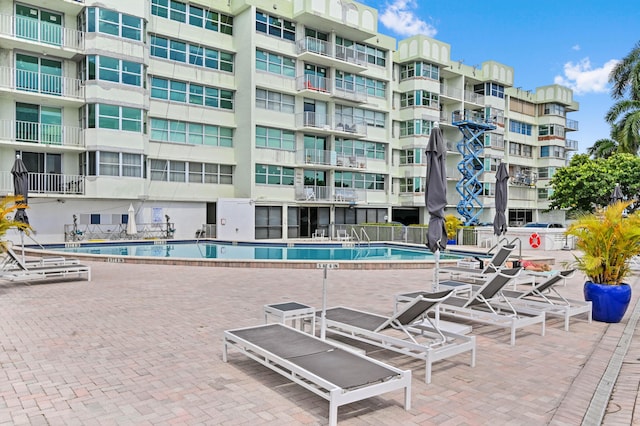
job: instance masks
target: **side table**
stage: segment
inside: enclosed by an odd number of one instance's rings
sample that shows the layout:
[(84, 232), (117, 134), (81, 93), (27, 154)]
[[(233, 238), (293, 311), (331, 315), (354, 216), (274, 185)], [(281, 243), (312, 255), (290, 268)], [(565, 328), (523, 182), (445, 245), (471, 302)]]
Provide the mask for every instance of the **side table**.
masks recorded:
[(268, 323), (269, 316), (276, 318), (281, 323), (286, 325), (287, 322), (291, 322), (291, 326), (295, 328), (299, 325), (299, 330), (304, 331), (305, 325), (309, 324), (311, 328), (310, 333), (315, 336), (315, 319), (316, 315), (315, 308), (298, 302), (282, 302), (284, 303), (269, 304), (264, 306), (265, 323)]

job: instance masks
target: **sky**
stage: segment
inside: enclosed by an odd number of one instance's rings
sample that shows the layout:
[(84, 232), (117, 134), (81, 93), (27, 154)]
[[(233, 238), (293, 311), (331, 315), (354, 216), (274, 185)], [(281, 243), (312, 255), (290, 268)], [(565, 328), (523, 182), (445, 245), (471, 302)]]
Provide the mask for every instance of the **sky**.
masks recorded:
[(538, 87), (556, 83), (569, 87), (574, 91), (574, 101), (579, 102), (579, 111), (568, 114), (568, 118), (578, 121), (579, 131), (567, 133), (567, 138), (579, 141), (579, 152), (584, 153), (596, 140), (610, 137), (610, 127), (603, 118), (614, 102), (610, 95), (609, 73), (618, 61), (627, 55), (640, 40), (640, 8), (635, 0), (539, 0), (535, 1), (511, 0), (459, 0), (455, 1), (431, 0), (359, 0), (359, 2), (378, 10), (378, 32), (400, 40), (420, 33), (451, 45), (451, 61), (462, 60), (465, 65), (472, 66), (491, 60), (499, 62), (514, 68), (514, 86), (533, 91)]

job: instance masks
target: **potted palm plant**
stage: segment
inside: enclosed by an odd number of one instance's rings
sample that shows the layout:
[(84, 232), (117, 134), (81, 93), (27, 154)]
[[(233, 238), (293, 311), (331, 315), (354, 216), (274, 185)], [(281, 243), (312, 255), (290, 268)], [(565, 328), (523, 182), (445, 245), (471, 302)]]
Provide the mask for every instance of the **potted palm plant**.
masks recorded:
[(583, 215), (568, 227), (566, 234), (576, 237), (576, 246), (582, 253), (575, 256), (574, 266), (584, 273), (588, 279), (584, 286), (585, 300), (593, 302), (592, 316), (594, 320), (612, 323), (621, 322), (631, 299), (631, 287), (624, 282), (631, 272), (630, 260), (634, 257), (640, 255), (640, 212), (635, 212), (627, 216), (623, 214), (630, 205), (631, 201), (619, 201), (595, 212)]
[(447, 234), (448, 244), (456, 244), (457, 240), (457, 235), (459, 230), (462, 226), (462, 221), (458, 218), (452, 214), (445, 215), (445, 226)]
[(23, 196), (5, 196), (0, 199), (0, 253), (5, 253), (8, 242), (4, 238), (7, 232), (11, 229), (15, 228), (27, 232), (32, 228), (29, 225), (22, 222), (13, 220), (12, 214), (19, 208), (27, 208), (26, 204), (22, 204)]

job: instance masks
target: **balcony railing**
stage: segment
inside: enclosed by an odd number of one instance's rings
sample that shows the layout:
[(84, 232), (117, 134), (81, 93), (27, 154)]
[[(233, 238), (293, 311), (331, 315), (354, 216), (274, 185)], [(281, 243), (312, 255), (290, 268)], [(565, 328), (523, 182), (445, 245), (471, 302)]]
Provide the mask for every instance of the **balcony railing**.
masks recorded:
[(367, 93), (365, 89), (358, 86), (348, 87), (348, 83), (342, 83), (343, 87), (335, 87), (332, 93), (335, 97), (337, 97), (355, 102), (363, 103), (367, 102)]
[(566, 130), (578, 131), (579, 129), (579, 125), (578, 121), (569, 119), (567, 119), (566, 122)]
[(338, 115), (334, 116), (333, 121), (329, 121), (329, 116), (325, 114), (313, 112), (304, 112), (296, 115), (296, 126), (311, 127), (327, 131), (331, 131), (342, 132), (351, 134), (355, 137), (365, 137), (367, 134), (367, 125), (364, 121), (355, 119), (354, 117), (347, 117)]
[(296, 199), (300, 201), (318, 201), (316, 200), (330, 201), (342, 203), (354, 203), (366, 200), (366, 191), (362, 189), (346, 188), (311, 185), (305, 185), (295, 187)]
[(84, 147), (84, 141), (82, 129), (78, 127), (24, 121), (4, 120), (0, 120), (0, 139), (7, 140), (45, 144), (80, 147)]
[(440, 94), (451, 98), (460, 99), (462, 98), (462, 90), (458, 88), (452, 87), (441, 83), (440, 88)]
[[(30, 194), (52, 194), (83, 195), (85, 191), (85, 176), (53, 173), (42, 173), (28, 172), (28, 190)], [(0, 172), (0, 189), (4, 192), (14, 192), (13, 179), (10, 171)]]
[(578, 150), (578, 141), (576, 140), (565, 139), (565, 148), (568, 150)]
[(330, 81), (328, 78), (317, 75), (308, 74), (296, 78), (296, 86), (297, 90), (310, 90), (325, 93), (329, 93), (330, 89)]
[(297, 41), (296, 45), (298, 54), (308, 52), (363, 66), (367, 64), (366, 52), (358, 51), (352, 47), (347, 47), (339, 45), (335, 45), (327, 41), (317, 39), (313, 37), (305, 37), (305, 38)]
[(37, 42), (54, 46), (81, 50), (84, 49), (84, 32), (67, 28), (62, 26), (23, 16), (3, 15), (0, 15), (0, 34), (8, 36)]
[(353, 168), (367, 168), (367, 156), (349, 155), (335, 151), (323, 150), (305, 149), (298, 152), (298, 162), (306, 164), (331, 166)]
[(60, 76), (49, 74), (23, 70), (10, 67), (0, 67), (0, 87), (16, 90), (42, 94), (80, 99), (84, 99), (84, 87), (79, 79)]
[(464, 101), (482, 105), (483, 103), (484, 105), (484, 96), (470, 91), (465, 90), (464, 93)]

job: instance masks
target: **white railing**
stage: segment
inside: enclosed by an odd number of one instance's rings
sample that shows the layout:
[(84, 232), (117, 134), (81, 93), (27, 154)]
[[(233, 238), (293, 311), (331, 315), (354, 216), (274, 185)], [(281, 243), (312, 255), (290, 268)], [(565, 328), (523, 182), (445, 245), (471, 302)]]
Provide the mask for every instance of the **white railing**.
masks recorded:
[(0, 33), (7, 36), (29, 40), (55, 46), (79, 50), (84, 49), (84, 32), (68, 28), (58, 25), (23, 16), (17, 16), (0, 14)]
[[(354, 86), (351, 90), (343, 87), (335, 87), (332, 94), (336, 97), (356, 102), (363, 103), (367, 101), (367, 93), (365, 89), (359, 86)], [(343, 82), (342, 84), (344, 85), (348, 84)]]
[(330, 130), (331, 128), (328, 115), (320, 113), (312, 112), (304, 112), (296, 115), (296, 125), (298, 126), (319, 128), (320, 129)]
[(328, 93), (330, 90), (330, 79), (318, 75), (308, 74), (296, 78), (296, 86), (297, 90), (309, 90), (316, 91), (324, 93)]
[(367, 157), (365, 156), (348, 155), (334, 151), (309, 149), (299, 150), (297, 156), (298, 163), (337, 166), (337, 167), (360, 168), (367, 168)]
[[(85, 191), (85, 176), (53, 173), (40, 173), (28, 172), (28, 179), (29, 185), (28, 190), (30, 194), (63, 194), (82, 195)], [(0, 191), (5, 192), (13, 192), (13, 179), (10, 171), (0, 172)]]
[(440, 84), (440, 94), (451, 98), (460, 99), (462, 98), (462, 90), (458, 88), (452, 87), (445, 84)]
[(0, 87), (23, 91), (38, 93), (48, 95), (68, 97), (78, 99), (84, 99), (84, 87), (80, 79), (66, 77), (49, 74), (17, 69), (12, 67), (0, 67)]
[(565, 148), (569, 150), (578, 150), (578, 141), (576, 140), (565, 139)]
[(82, 129), (78, 127), (22, 121), (6, 120), (0, 120), (0, 139), (5, 140), (31, 142), (44, 144), (68, 146), (84, 147), (84, 139)]
[(335, 45), (329, 42), (312, 37), (306, 37), (296, 42), (297, 52), (302, 53), (308, 52), (363, 66), (367, 63), (366, 53), (355, 49), (354, 47), (347, 47), (339, 45)]
[(569, 119), (567, 119), (566, 122), (566, 129), (575, 131), (579, 130), (579, 125), (578, 121)]

